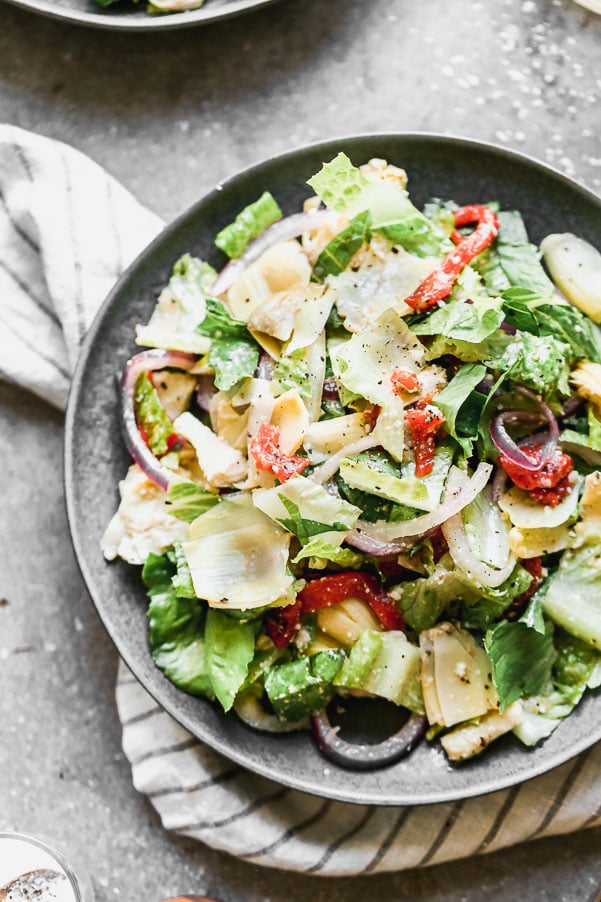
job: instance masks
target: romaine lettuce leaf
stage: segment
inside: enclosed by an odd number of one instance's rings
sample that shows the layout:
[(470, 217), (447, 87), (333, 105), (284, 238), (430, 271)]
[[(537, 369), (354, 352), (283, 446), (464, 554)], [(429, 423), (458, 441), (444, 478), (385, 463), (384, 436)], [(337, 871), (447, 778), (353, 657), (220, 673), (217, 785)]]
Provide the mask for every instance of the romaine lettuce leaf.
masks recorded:
[(438, 562), (429, 576), (402, 583), (391, 591), (408, 625), (417, 631), (432, 628), (447, 607), (457, 602), (463, 602), (462, 622), (471, 629), (483, 630), (500, 617), (516, 597), (528, 589), (532, 579), (531, 575), (518, 564), (510, 577), (496, 589), (480, 586), (469, 578), (467, 574), (455, 567), (450, 555), (446, 554)]
[(340, 153), (331, 161), (323, 165), (321, 170), (307, 182), (327, 206), (339, 212), (346, 213), (351, 217), (365, 210), (371, 213), (373, 229), (382, 231), (389, 240), (420, 256), (439, 255), (452, 248), (452, 244), (441, 229), (414, 206), (404, 189), (399, 184), (369, 181), (344, 153)]
[(178, 597), (172, 583), (175, 567), (168, 555), (157, 555), (150, 553), (141, 574), (151, 601), (148, 610), (150, 644), (152, 657), (157, 665), (176, 686), (192, 694), (215, 698), (208, 672), (206, 648), (204, 637), (205, 606), (197, 600)]
[[(473, 442), (477, 435), (480, 416), (486, 399), (484, 395), (474, 392), (475, 387), (480, 383), (486, 374), (486, 367), (481, 364), (466, 364), (460, 369), (443, 390), (436, 395), (436, 404), (442, 412), (445, 418), (445, 429), (460, 445), (466, 458), (471, 455)], [(465, 411), (466, 403), (471, 396), (473, 401)], [(463, 412), (468, 415), (462, 417)]]
[(563, 303), (542, 303), (537, 292), (524, 288), (511, 288), (503, 293), (503, 306), (506, 321), (520, 330), (531, 332), (536, 335), (546, 335), (553, 336), (571, 349), (570, 360), (584, 357), (594, 362), (601, 363), (601, 329), (588, 317), (571, 305)]
[(540, 596), (534, 595), (522, 618), (516, 621), (502, 621), (486, 632), (485, 646), (492, 663), (494, 681), (499, 697), (501, 714), (514, 701), (526, 695), (535, 695), (543, 691), (550, 681), (552, 667), (556, 657), (553, 641), (553, 628), (551, 622), (544, 622), (540, 613)]
[(540, 260), (540, 255), (536, 247), (529, 242), (528, 235), (521, 214), (516, 211), (502, 211), (497, 214), (499, 221), (499, 233), (494, 246), (502, 267), (509, 281), (512, 286), (527, 288), (538, 293), (541, 300), (547, 300), (553, 296), (555, 290), (552, 282), (546, 274)]
[(312, 569), (325, 569), (328, 563), (333, 563), (343, 567), (352, 569), (359, 568), (365, 559), (363, 555), (348, 548), (333, 545), (316, 535), (304, 545), (293, 560), (294, 564), (309, 557), (308, 566)]
[(161, 456), (167, 453), (169, 449), (168, 440), (170, 436), (174, 434), (173, 426), (161, 403), (157, 392), (152, 383), (148, 373), (141, 373), (136, 382), (134, 397), (134, 404), (138, 424), (143, 432), (149, 448), (155, 456)]
[[(374, 522), (382, 519), (391, 522), (396, 522), (411, 519), (421, 514), (418, 509), (386, 500), (368, 492), (353, 488), (346, 483), (338, 473), (334, 478), (341, 495), (352, 504), (361, 510), (361, 517), (369, 522)], [(366, 462), (373, 470), (394, 476), (400, 476), (401, 468), (386, 453), (375, 451), (369, 451), (355, 456), (356, 460)]]
[(367, 210), (354, 217), (346, 227), (331, 240), (321, 252), (313, 268), (312, 279), (318, 282), (323, 282), (330, 275), (337, 275), (346, 269), (355, 253), (370, 239), (371, 216)]
[(319, 534), (332, 545), (341, 545), (345, 533), (355, 525), (360, 513), (359, 509), (330, 493), (322, 486), (303, 476), (297, 475), (289, 479), (282, 485), (267, 489), (256, 489), (253, 493), (253, 502), (258, 509), (281, 525), (298, 538), (303, 545)]
[(167, 510), (172, 516), (189, 523), (193, 522), (196, 518), (221, 501), (219, 494), (209, 492), (196, 483), (189, 481), (173, 482), (168, 489), (164, 504)]
[(294, 721), (308, 714), (312, 714), (322, 710), (334, 693), (332, 681), (342, 666), (345, 656), (341, 649), (333, 649), (313, 655), (303, 657), (293, 662), (277, 665), (268, 672), (265, 681), (266, 692), (277, 716), (285, 720)]
[(595, 649), (601, 649), (601, 546), (596, 528), (590, 536), (585, 536), (585, 541), (580, 547), (569, 549), (562, 555), (558, 569), (547, 585), (542, 604), (545, 614), (570, 634), (588, 644)]
[(211, 343), (208, 356), (208, 364), (215, 372), (215, 385), (222, 390), (228, 390), (242, 379), (252, 376), (256, 369), (259, 358), (259, 347), (248, 331), (246, 324), (231, 317), (222, 303), (209, 298), (207, 302), (207, 315), (197, 327), (198, 332), (211, 338)]
[(346, 389), (383, 407), (390, 405), (395, 398), (391, 381), (392, 372), (401, 367), (415, 373), (425, 356), (424, 347), (396, 311), (389, 309), (382, 314), (371, 327), (334, 347), (330, 347), (332, 366), (337, 379)]
[(291, 389), (296, 389), (303, 398), (309, 397), (311, 391), (309, 379), (309, 368), (308, 361), (303, 349), (299, 349), (289, 356), (281, 356), (274, 368), (272, 380), (279, 383), (283, 393)]
[(240, 212), (234, 221), (219, 232), (215, 239), (215, 244), (231, 258), (240, 257), (244, 252), (249, 242), (260, 235), (269, 225), (282, 218), (282, 211), (270, 192), (264, 192), (257, 200), (246, 207)]
[(161, 292), (156, 306), (147, 325), (136, 327), (136, 342), (144, 346), (178, 350), (193, 353), (204, 354), (208, 351), (210, 343), (207, 338), (195, 332), (197, 325), (204, 319), (206, 311), (205, 298), (217, 274), (209, 264), (186, 253), (174, 265), (171, 278), (166, 288)]
[(442, 335), (448, 338), (475, 343), (480, 343), (495, 333), (503, 320), (502, 302), (500, 298), (484, 298), (453, 299), (435, 310), (423, 321), (412, 327), (416, 335)]
[(524, 699), (524, 715), (521, 724), (513, 730), (517, 737), (528, 746), (532, 746), (542, 739), (550, 735), (563, 719), (568, 716), (579, 702), (587, 688), (594, 689), (601, 685), (601, 654), (563, 631), (558, 629), (555, 634), (554, 641), (557, 657), (553, 666), (552, 674), (553, 686), (546, 693)]
[(512, 369), (511, 377), (513, 381), (531, 388), (535, 391), (545, 395), (557, 390), (564, 395), (571, 394), (568, 382), (569, 370), (567, 361), (570, 355), (570, 347), (550, 336), (536, 336), (528, 332), (517, 332), (502, 354), (499, 358), (486, 360), (485, 363), (497, 372)]
[(247, 678), (248, 667), (254, 656), (257, 622), (242, 622), (234, 620), (225, 613), (209, 608), (206, 617), (205, 637), (207, 669), (215, 695), (225, 711), (230, 710), (238, 691)]
[(172, 585), (178, 597), (183, 598), (196, 598), (196, 593), (192, 581), (190, 570), (184, 553), (180, 543), (174, 543), (173, 553), (174, 561), (176, 567), (176, 571), (172, 578)]

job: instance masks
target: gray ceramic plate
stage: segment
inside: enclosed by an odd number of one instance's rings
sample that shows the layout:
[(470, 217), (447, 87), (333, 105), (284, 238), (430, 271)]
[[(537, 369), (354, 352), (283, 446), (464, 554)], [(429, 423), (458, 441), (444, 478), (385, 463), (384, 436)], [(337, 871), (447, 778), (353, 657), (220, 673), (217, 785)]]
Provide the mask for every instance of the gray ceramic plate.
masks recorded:
[(145, 10), (146, 0), (142, 0), (136, 5), (120, 4), (103, 10), (92, 0), (9, 0), (13, 5), (57, 19), (98, 28), (125, 31), (146, 31), (167, 30), (192, 26), (224, 19), (275, 2), (275, 0), (205, 0), (205, 4), (200, 9), (162, 15), (150, 15)]
[(437, 746), (422, 745), (406, 760), (378, 772), (358, 773), (339, 768), (322, 757), (307, 733), (273, 736), (250, 730), (232, 714), (225, 716), (212, 703), (181, 693), (156, 669), (149, 654), (145, 596), (137, 569), (118, 561), (107, 565), (100, 553), (99, 540), (117, 504), (117, 485), (129, 463), (120, 435), (114, 376), (136, 349), (133, 340), (135, 323), (146, 320), (175, 260), (187, 250), (219, 266), (223, 263), (213, 245), (213, 235), (265, 189), (272, 191), (286, 213), (297, 211), (309, 190), (304, 182), (342, 148), (357, 164), (378, 155), (408, 169), (412, 196), (419, 205), (434, 195), (466, 203), (498, 199), (503, 207), (521, 209), (532, 237), (537, 242), (551, 230), (573, 231), (601, 247), (601, 201), (574, 182), (530, 159), (499, 148), (460, 139), (429, 135), (389, 135), (349, 138), (294, 151), (248, 170), (205, 197), (165, 230), (132, 265), (105, 302), (87, 337), (74, 381), (67, 417), (66, 452), (66, 490), (72, 536), (82, 572), (100, 615), (119, 652), (143, 685), (184, 727), (224, 755), (258, 773), (311, 793), (351, 802), (390, 805), (430, 803), (472, 796), (509, 786), (553, 768), (601, 738), (601, 694), (592, 695), (536, 750), (528, 750), (511, 736), (500, 741), (479, 758), (459, 766), (450, 766)]

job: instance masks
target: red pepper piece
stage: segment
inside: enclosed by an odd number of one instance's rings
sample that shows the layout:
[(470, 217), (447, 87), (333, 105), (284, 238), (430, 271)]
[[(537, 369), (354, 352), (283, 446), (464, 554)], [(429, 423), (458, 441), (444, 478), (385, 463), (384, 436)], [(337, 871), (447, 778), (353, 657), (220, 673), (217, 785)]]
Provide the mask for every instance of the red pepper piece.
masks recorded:
[(389, 630), (404, 630), (405, 624), (392, 597), (382, 590), (376, 578), (372, 575), (355, 572), (346, 572), (325, 577), (308, 582), (296, 598), (302, 603), (302, 613), (312, 613), (322, 608), (334, 605), (349, 598), (358, 598), (368, 604), (382, 624)]
[(286, 648), (292, 640), (298, 628), (302, 607), (301, 600), (298, 598), (293, 604), (269, 610), (265, 616), (266, 632), (277, 648)]
[(538, 488), (533, 490), (529, 493), (532, 498), (541, 504), (547, 506), (555, 507), (564, 499), (571, 489), (572, 485), (566, 476), (553, 487), (547, 488)]
[(459, 274), (470, 261), (493, 242), (498, 234), (499, 227), (497, 215), (489, 208), (483, 205), (468, 205), (454, 211), (455, 226), (459, 227), (471, 223), (478, 223), (472, 233), (466, 237), (459, 236), (457, 232), (453, 232), (453, 239), (461, 238), (454, 249), (446, 256), (442, 262), (417, 288), (406, 300), (407, 304), (418, 312), (424, 311), (448, 297)]
[[(499, 455), (498, 462), (507, 474), (518, 487), (530, 492), (541, 489), (554, 489), (573, 470), (573, 463), (571, 457), (563, 452), (558, 446), (551, 457), (543, 466), (536, 470), (526, 470), (519, 464), (509, 459), (503, 454)], [(540, 459), (541, 447), (525, 446), (521, 449), (535, 462)]]
[(418, 379), (416, 374), (407, 370), (399, 369), (395, 369), (392, 373), (390, 378), (395, 394), (400, 395), (404, 392), (414, 393), (418, 391), (420, 387)]
[(445, 420), (442, 414), (436, 408), (426, 405), (405, 410), (405, 422), (411, 433), (412, 443), (416, 461), (416, 469), (415, 473), (417, 477), (424, 476), (431, 472), (433, 464), (435, 446), (434, 435)]
[(177, 433), (173, 432), (167, 438), (167, 447), (169, 451), (178, 450), (182, 448), (186, 443), (186, 439), (181, 435)]
[(302, 472), (310, 464), (306, 458), (286, 454), (279, 449), (279, 437), (280, 433), (279, 428), (271, 424), (264, 423), (259, 426), (256, 436), (250, 441), (249, 450), (253, 457), (257, 469), (270, 472), (282, 483), (291, 477)]

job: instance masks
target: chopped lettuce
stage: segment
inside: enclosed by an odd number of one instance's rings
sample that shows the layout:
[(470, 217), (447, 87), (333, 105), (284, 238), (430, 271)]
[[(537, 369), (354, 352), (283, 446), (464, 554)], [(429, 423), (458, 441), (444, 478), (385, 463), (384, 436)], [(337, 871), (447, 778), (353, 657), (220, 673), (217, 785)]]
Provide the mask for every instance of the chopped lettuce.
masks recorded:
[(175, 568), (169, 556), (150, 553), (141, 574), (151, 601), (148, 610), (151, 654), (156, 664), (175, 685), (189, 693), (214, 698), (214, 692), (208, 672), (206, 646), (204, 638), (205, 608), (198, 600), (179, 598), (171, 582)]
[(452, 463), (453, 455), (448, 446), (442, 445), (434, 451), (432, 471), (427, 475), (419, 478), (415, 476), (415, 461), (409, 461), (402, 466), (397, 474), (390, 472), (393, 467), (387, 466), (383, 468), (378, 466), (378, 457), (369, 456), (345, 459), (341, 461), (339, 471), (340, 477), (347, 486), (401, 505), (422, 511), (432, 511), (439, 505), (448, 473)]
[(511, 286), (524, 287), (536, 292), (542, 300), (548, 300), (554, 293), (554, 285), (546, 274), (540, 260), (540, 255), (535, 246), (530, 243), (521, 214), (516, 211), (503, 211), (498, 213), (499, 225), (499, 233), (494, 245), (494, 249), (499, 258), (500, 264)]
[(196, 593), (192, 582), (191, 573), (184, 553), (180, 541), (174, 544), (173, 552), (174, 562), (176, 566), (176, 571), (172, 578), (172, 585), (176, 593), (179, 598), (196, 598)]
[(522, 722), (513, 730), (517, 737), (528, 746), (532, 746), (550, 734), (564, 718), (568, 716), (579, 702), (587, 688), (591, 689), (598, 688), (601, 683), (601, 655), (582, 642), (559, 629), (555, 634), (554, 642), (557, 655), (552, 672), (552, 687), (544, 693), (524, 699), (524, 713)]
[(543, 608), (546, 615), (569, 633), (597, 650), (601, 650), (601, 547), (596, 529), (581, 546), (573, 549), (568, 549), (562, 556), (558, 569), (549, 582), (543, 600)]
[(332, 364), (336, 377), (349, 391), (366, 398), (373, 403), (385, 406), (395, 398), (391, 381), (392, 372), (400, 368), (415, 372), (423, 359), (426, 350), (396, 311), (389, 309), (383, 313), (372, 326), (330, 350)]
[(253, 502), (257, 508), (277, 522), (298, 538), (303, 546), (316, 536), (321, 535), (323, 540), (333, 545), (340, 545), (345, 533), (355, 525), (360, 513), (359, 509), (346, 501), (328, 492), (325, 488), (306, 477), (298, 475), (287, 480), (283, 485), (267, 489), (256, 489), (253, 493)]
[(284, 720), (294, 721), (308, 714), (317, 713), (323, 709), (334, 693), (332, 682), (343, 663), (346, 654), (340, 649), (331, 649), (320, 653), (304, 657), (292, 662), (277, 665), (268, 672), (265, 681), (265, 690), (276, 714)]
[(312, 569), (325, 569), (331, 563), (346, 568), (355, 569), (360, 567), (364, 561), (363, 555), (350, 549), (334, 545), (316, 535), (307, 542), (293, 559), (293, 563), (297, 563), (308, 558), (308, 566)]
[(402, 187), (398, 184), (369, 181), (344, 153), (340, 153), (331, 161), (323, 165), (321, 170), (307, 182), (328, 207), (351, 216), (367, 210), (371, 215), (373, 229), (382, 231), (391, 241), (420, 256), (439, 255), (452, 246), (442, 230), (415, 207)]
[(508, 347), (513, 343), (513, 339), (502, 330), (497, 331), (483, 341), (477, 343), (456, 339), (451, 339), (441, 335), (435, 337), (427, 349), (427, 360), (435, 360), (444, 355), (454, 355), (464, 362), (482, 363), (493, 368), (498, 360), (502, 358)]
[(161, 403), (148, 373), (141, 373), (136, 382), (134, 397), (134, 404), (138, 424), (144, 435), (148, 446), (154, 455), (161, 456), (167, 453), (169, 449), (168, 440), (174, 433), (172, 424)]
[(313, 268), (312, 277), (314, 281), (323, 282), (328, 275), (337, 275), (346, 269), (355, 253), (370, 239), (371, 215), (366, 211), (354, 217), (346, 227), (331, 240), (321, 252)]
[(448, 338), (475, 343), (480, 343), (495, 333), (499, 328), (504, 318), (501, 299), (484, 297), (463, 299), (452, 299), (442, 306), (437, 308), (421, 322), (412, 327), (416, 335), (442, 335)]
[(296, 389), (303, 398), (309, 397), (311, 393), (311, 385), (309, 379), (309, 364), (304, 349), (300, 349), (287, 356), (281, 356), (274, 367), (273, 376), (273, 381), (278, 383), (282, 391), (285, 392), (291, 389)]
[(211, 343), (208, 356), (208, 364), (215, 372), (215, 385), (222, 390), (229, 390), (244, 378), (252, 376), (256, 369), (259, 358), (259, 347), (249, 334), (246, 324), (231, 317), (222, 303), (207, 298), (207, 315), (197, 327), (198, 332), (211, 338)]
[(513, 381), (531, 388), (537, 392), (547, 395), (557, 390), (564, 395), (570, 395), (568, 380), (569, 370), (567, 362), (570, 355), (570, 347), (551, 336), (536, 336), (528, 332), (517, 332), (500, 357), (485, 361), (494, 371), (501, 372), (511, 368)]
[(436, 395), (436, 404), (442, 412), (445, 418), (445, 429), (460, 445), (466, 457), (470, 456), (472, 452), (473, 439), (477, 436), (480, 417), (486, 399), (483, 394), (473, 391), (486, 375), (486, 368), (481, 363), (466, 364), (460, 369), (443, 390)]
[(219, 232), (215, 239), (215, 244), (231, 258), (240, 257), (246, 249), (249, 242), (260, 235), (269, 225), (282, 218), (282, 211), (270, 192), (264, 192), (257, 200), (246, 207), (240, 212), (234, 221)]
[(567, 442), (581, 446), (595, 452), (601, 452), (601, 421), (597, 417), (592, 406), (589, 404), (587, 412), (587, 423), (588, 429), (587, 433), (580, 432), (573, 429), (566, 429), (561, 434), (561, 440), (563, 444)]
[[(372, 493), (351, 487), (344, 481), (339, 472), (335, 478), (336, 483), (341, 495), (354, 505), (361, 510), (361, 518), (371, 522), (383, 519), (392, 522), (396, 522), (411, 519), (421, 513), (418, 509), (384, 499)], [(377, 473), (381, 473), (396, 477), (400, 476), (402, 470), (385, 452), (369, 451), (358, 455), (354, 459), (365, 463)]]
[(510, 577), (500, 586), (494, 589), (478, 585), (465, 573), (454, 566), (451, 556), (447, 554), (441, 558), (430, 575), (399, 584), (392, 591), (407, 624), (418, 632), (432, 627), (449, 605), (460, 601), (464, 602), (462, 620), (471, 628), (484, 629), (500, 617), (516, 597), (526, 591), (533, 577), (522, 567), (517, 565)]
[(601, 329), (589, 318), (576, 308), (571, 305), (563, 303), (541, 303), (539, 296), (535, 291), (523, 288), (511, 288), (503, 293), (503, 306), (506, 322), (520, 330), (531, 332), (536, 335), (549, 335), (562, 342), (571, 349), (570, 359), (586, 358), (594, 362), (601, 363)]
[(254, 656), (256, 624), (252, 622), (240, 622), (217, 610), (209, 609), (206, 616), (205, 640), (207, 669), (214, 693), (226, 712), (230, 710), (238, 691), (247, 678), (248, 667)]
[(189, 481), (173, 482), (168, 489), (164, 504), (167, 510), (172, 516), (189, 523), (193, 522), (196, 518), (220, 502), (219, 494), (209, 492), (196, 483)]
[(204, 319), (206, 311), (205, 298), (217, 274), (209, 264), (186, 253), (174, 265), (171, 278), (166, 288), (162, 291), (155, 308), (147, 325), (136, 326), (136, 341), (139, 345), (203, 354), (207, 352), (210, 344), (207, 338), (195, 332), (197, 325)]
[(499, 696), (501, 714), (514, 701), (526, 695), (534, 695), (543, 691), (549, 682), (552, 668), (556, 655), (553, 643), (553, 630), (551, 622), (544, 622), (540, 612), (540, 597), (535, 594), (524, 614), (518, 621), (502, 621), (487, 631), (485, 641), (485, 646), (492, 662), (494, 682)]

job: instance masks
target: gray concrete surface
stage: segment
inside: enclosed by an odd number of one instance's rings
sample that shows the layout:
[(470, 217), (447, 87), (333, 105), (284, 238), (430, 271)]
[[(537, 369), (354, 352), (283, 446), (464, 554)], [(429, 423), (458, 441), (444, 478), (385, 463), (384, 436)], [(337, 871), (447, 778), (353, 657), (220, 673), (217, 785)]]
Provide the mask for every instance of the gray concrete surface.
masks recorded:
[[(151, 208), (169, 220), (222, 178), (266, 156), (313, 140), (354, 132), (401, 130), (442, 131), (490, 140), (533, 154), (601, 193), (601, 20), (567, 0), (420, 0), (285, 0), (279, 5), (223, 25), (153, 36), (121, 35), (81, 30), (0, 5), (0, 119), (68, 141), (107, 167)], [(91, 873), (99, 902), (118, 899), (154, 902), (176, 892), (206, 893), (226, 902), (249, 900), (422, 900), (476, 902), (483, 899), (572, 902), (595, 899), (601, 885), (601, 830), (546, 840), (483, 857), (416, 872), (360, 879), (322, 880), (263, 870), (164, 833), (150, 805), (134, 791), (122, 752), (113, 695), (117, 658), (86, 596), (69, 543), (62, 496), (62, 417), (17, 389), (0, 385), (0, 472), (2, 476), (0, 531), (0, 596), (9, 602), (0, 607), (0, 825), (45, 834), (79, 853)]]

